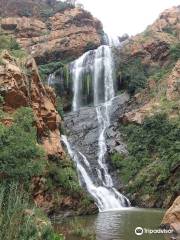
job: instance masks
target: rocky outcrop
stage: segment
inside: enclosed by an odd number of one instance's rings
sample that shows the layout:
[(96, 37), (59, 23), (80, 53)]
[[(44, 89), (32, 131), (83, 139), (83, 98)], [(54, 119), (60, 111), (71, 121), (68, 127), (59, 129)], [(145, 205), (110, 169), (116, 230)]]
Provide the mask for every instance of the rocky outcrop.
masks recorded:
[[(96, 19), (88, 12), (80, 8), (74, 8), (68, 7), (64, 11), (60, 11), (49, 16), (47, 18), (43, 18), (32, 12), (30, 16), (27, 17), (26, 15), (18, 16), (18, 12), (14, 12), (14, 15), (10, 14), (8, 17), (9, 10), (7, 13), (7, 17), (5, 17), (0, 20), (0, 24), (1, 28), (5, 34), (11, 35), (15, 37), (22, 47), (26, 48), (28, 51), (35, 59), (38, 64), (41, 64), (53, 61), (64, 60), (70, 59), (71, 60), (76, 58), (89, 49), (98, 47), (101, 43), (101, 39), (102, 27), (101, 23)], [(4, 8), (6, 9), (5, 6), (10, 6), (5, 4)], [(40, 4), (40, 12), (42, 6)], [(47, 11), (49, 9), (47, 6)], [(9, 2), (10, 0), (6, 1)]]
[[(120, 87), (131, 92), (131, 97), (123, 115), (119, 115), (119, 125), (122, 136), (124, 135), (123, 141), (128, 143), (127, 149), (129, 153), (120, 154), (119, 158), (120, 166), (115, 165), (116, 171), (119, 172), (119, 178), (122, 178), (123, 187), (126, 193), (125, 195), (131, 200), (132, 204), (142, 207), (161, 207), (165, 208), (169, 207), (177, 196), (180, 191), (174, 191), (173, 186), (179, 181), (179, 151), (172, 151), (172, 155), (177, 153), (174, 158), (177, 163), (173, 166), (173, 160), (170, 160), (173, 168), (167, 167), (170, 172), (165, 181), (161, 181), (158, 185), (158, 180), (159, 174), (155, 175), (159, 165), (162, 170), (165, 165), (164, 160), (168, 153), (163, 155), (153, 151), (157, 147), (157, 143), (152, 143), (151, 149), (146, 148), (149, 160), (143, 160), (143, 156), (135, 156), (135, 151), (141, 155), (141, 151), (145, 151), (141, 149), (141, 143), (143, 148), (146, 143), (141, 142), (141, 135), (146, 142), (146, 133), (144, 137), (142, 130), (146, 124), (144, 124), (146, 116), (150, 120), (159, 115), (164, 115), (170, 124), (174, 123), (178, 123), (180, 114), (180, 93), (179, 88), (180, 70), (179, 57), (180, 7), (174, 7), (163, 12), (157, 20), (142, 33), (130, 38), (125, 42), (120, 51), (120, 64), (119, 71)], [(132, 164), (132, 168), (137, 169), (137, 173), (126, 182), (126, 172), (133, 173), (133, 169), (126, 169), (125, 164), (125, 159)], [(129, 141), (134, 135), (129, 132), (132, 126), (132, 132), (134, 127), (137, 138)], [(153, 182), (157, 183), (155, 187), (151, 192), (149, 187)], [(143, 161), (147, 161), (144, 167), (137, 167), (139, 163), (143, 165)], [(148, 132), (156, 131), (153, 125)], [(162, 145), (162, 149), (166, 151), (166, 144)], [(172, 145), (178, 141), (178, 134)], [(159, 125), (155, 121), (154, 126)], [(148, 135), (147, 140), (152, 139)], [(142, 185), (139, 184), (143, 178)], [(130, 90), (135, 86), (134, 91)], [(137, 132), (140, 131), (139, 138)], [(140, 150), (136, 150), (136, 142), (138, 149)], [(177, 130), (180, 129), (176, 125)], [(130, 124), (130, 126), (124, 126)]]
[(60, 117), (57, 112), (55, 106), (55, 94), (51, 88), (45, 88), (41, 82), (36, 64), (33, 58), (29, 57), (24, 65), (24, 70), (17, 62), (6, 50), (1, 54), (1, 58), (3, 63), (0, 67), (0, 92), (4, 99), (4, 112), (14, 112), (17, 108), (22, 107), (32, 107), (34, 114), (37, 128), (37, 132), (40, 143), (43, 145), (46, 152), (49, 157), (62, 157), (63, 151), (59, 140), (60, 138), (59, 126), (61, 121)]
[(176, 64), (172, 72), (168, 78), (167, 81), (167, 90), (166, 95), (168, 100), (176, 100), (180, 99), (180, 59)]
[(125, 53), (126, 57), (133, 59), (139, 57), (142, 59), (142, 63), (146, 65), (153, 66), (157, 64), (161, 66), (163, 65), (167, 65), (169, 61), (169, 52), (170, 46), (179, 42), (180, 38), (180, 6), (174, 7), (167, 10), (160, 14), (159, 18), (142, 33), (139, 34), (130, 38), (128, 42), (124, 46), (122, 49), (122, 52)]
[[(98, 142), (99, 134), (99, 126), (96, 109), (95, 107), (84, 107), (77, 111), (65, 114), (64, 121), (64, 126), (65, 126), (69, 141), (73, 150), (75, 151), (83, 165), (83, 160), (82, 156), (78, 153), (79, 151), (87, 157), (90, 164), (91, 168), (86, 169), (89, 175), (96, 176), (92, 178), (97, 180), (97, 162), (99, 150)], [(116, 152), (121, 152), (126, 153), (126, 146), (122, 141), (121, 136), (118, 132), (118, 124), (117, 124), (119, 116), (125, 111), (126, 104), (129, 99), (129, 95), (125, 93), (113, 99), (112, 106), (110, 110), (111, 122), (112, 123), (106, 131), (105, 135), (108, 151), (109, 153)], [(116, 183), (116, 174), (112, 171), (112, 175), (114, 175), (114, 179)], [(110, 161), (107, 155), (107, 163)], [(98, 184), (98, 182), (95, 183)]]
[(180, 196), (178, 196), (175, 200), (171, 207), (169, 208), (165, 214), (163, 219), (162, 222), (161, 227), (164, 228), (169, 229), (169, 228), (175, 231), (175, 233), (176, 233), (180, 234)]

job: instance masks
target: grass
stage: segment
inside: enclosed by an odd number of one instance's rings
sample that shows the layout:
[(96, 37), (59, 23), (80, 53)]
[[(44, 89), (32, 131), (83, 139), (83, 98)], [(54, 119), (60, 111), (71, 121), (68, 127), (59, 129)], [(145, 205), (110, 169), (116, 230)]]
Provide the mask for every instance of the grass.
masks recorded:
[(1, 182), (0, 187), (0, 230), (1, 228), (0, 235), (0, 239), (7, 240), (63, 240), (63, 237), (54, 233), (50, 223), (43, 213), (39, 214), (29, 197), (28, 193), (23, 190), (22, 186), (15, 182)]

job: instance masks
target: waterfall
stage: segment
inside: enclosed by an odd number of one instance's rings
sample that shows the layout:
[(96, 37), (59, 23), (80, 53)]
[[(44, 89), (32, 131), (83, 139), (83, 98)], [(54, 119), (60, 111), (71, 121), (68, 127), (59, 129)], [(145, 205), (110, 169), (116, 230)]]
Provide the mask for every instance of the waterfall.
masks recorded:
[[(92, 96), (90, 96), (91, 101), (93, 105), (97, 105), (106, 101), (114, 96), (114, 68), (112, 58), (112, 52), (110, 47), (106, 45), (101, 45), (98, 49), (89, 51), (84, 54), (79, 58), (70, 64), (70, 69), (73, 81), (73, 101), (72, 105), (73, 111), (77, 111), (81, 106), (88, 105), (84, 101), (85, 96), (84, 95), (88, 94), (86, 90), (88, 90), (83, 88), (84, 83), (89, 86), (87, 87), (91, 93), (92, 91)], [(86, 81), (86, 76), (91, 76), (90, 83)]]
[[(66, 136), (62, 135), (61, 138), (64, 143), (66, 146), (69, 153), (69, 154), (74, 162), (75, 162), (79, 177), (79, 179), (82, 186), (84, 182), (87, 190), (94, 199), (98, 207), (100, 212), (112, 210), (117, 210), (123, 207), (123, 206), (127, 206), (129, 205), (129, 201), (114, 188), (109, 188), (102, 186), (96, 186), (93, 182), (91, 178), (88, 173), (79, 160), (78, 154), (72, 150), (72, 149), (68, 141)], [(81, 153), (80, 153), (83, 157), (86, 163), (87, 162), (88, 162), (86, 157)]]
[(79, 178), (81, 185), (86, 187), (86, 189), (94, 199), (100, 211), (116, 210), (125, 207), (130, 206), (129, 200), (115, 189), (113, 181), (109, 173), (107, 164), (106, 163), (106, 156), (107, 150), (105, 133), (107, 128), (110, 126), (110, 114), (112, 105), (112, 101), (115, 96), (114, 85), (115, 85), (114, 66), (111, 47), (107, 45), (102, 45), (98, 49), (89, 51), (82, 55), (81, 57), (70, 64), (73, 83), (73, 111), (79, 110), (85, 104), (83, 103), (84, 95), (83, 88), (86, 74), (89, 74), (93, 82), (87, 86), (91, 87), (92, 97), (92, 102), (93, 106), (96, 110), (99, 133), (98, 134), (98, 152), (96, 168), (97, 174), (92, 173), (91, 165), (87, 157), (74, 146), (71, 145), (66, 136), (62, 136), (62, 140), (66, 146), (69, 153), (76, 165)]
[(48, 86), (51, 86), (53, 83), (55, 79), (55, 74), (53, 73), (48, 76), (48, 81), (47, 79)]

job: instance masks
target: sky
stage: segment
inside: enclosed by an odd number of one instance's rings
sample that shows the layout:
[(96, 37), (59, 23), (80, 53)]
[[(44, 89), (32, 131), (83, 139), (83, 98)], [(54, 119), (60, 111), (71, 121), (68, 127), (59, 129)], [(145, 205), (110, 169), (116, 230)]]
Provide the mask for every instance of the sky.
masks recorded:
[(145, 30), (147, 26), (153, 23), (158, 17), (160, 13), (164, 10), (173, 6), (180, 5), (180, 0), (78, 0), (78, 2), (82, 3), (85, 9), (89, 11), (103, 23), (104, 31), (112, 35), (116, 35), (120, 36), (126, 33), (130, 35), (134, 35), (141, 32)]

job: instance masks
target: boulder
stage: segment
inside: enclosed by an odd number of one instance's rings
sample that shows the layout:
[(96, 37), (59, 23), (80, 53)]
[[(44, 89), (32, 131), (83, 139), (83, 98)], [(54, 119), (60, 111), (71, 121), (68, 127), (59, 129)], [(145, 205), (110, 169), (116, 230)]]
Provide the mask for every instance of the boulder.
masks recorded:
[(172, 205), (166, 212), (162, 221), (161, 226), (163, 228), (170, 228), (174, 230), (176, 234), (177, 233), (180, 234), (180, 196), (178, 196), (175, 200)]

